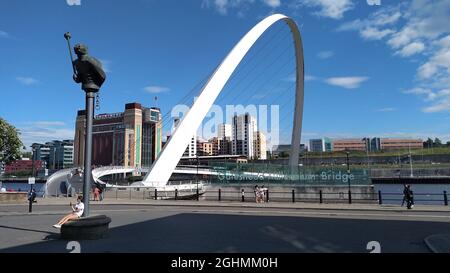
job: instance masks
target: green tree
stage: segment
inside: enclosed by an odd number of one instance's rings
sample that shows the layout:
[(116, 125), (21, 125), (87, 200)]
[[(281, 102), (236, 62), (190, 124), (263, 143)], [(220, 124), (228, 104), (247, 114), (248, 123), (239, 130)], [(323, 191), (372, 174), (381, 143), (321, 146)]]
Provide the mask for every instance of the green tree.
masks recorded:
[(433, 144), (433, 140), (430, 138), (428, 138), (426, 142), (425, 140), (424, 144), (423, 142), (424, 148), (432, 148), (434, 143)]
[(21, 149), (23, 145), (19, 137), (19, 131), (13, 126), (8, 123), (2, 118), (0, 116), (0, 162), (3, 162), (7, 164), (21, 157)]
[(434, 142), (434, 146), (437, 147), (441, 147), (442, 145), (442, 143), (440, 139), (439, 138), (435, 138)]
[(23, 152), (22, 154), (22, 158), (30, 158), (31, 160), (32, 156), (32, 152)]

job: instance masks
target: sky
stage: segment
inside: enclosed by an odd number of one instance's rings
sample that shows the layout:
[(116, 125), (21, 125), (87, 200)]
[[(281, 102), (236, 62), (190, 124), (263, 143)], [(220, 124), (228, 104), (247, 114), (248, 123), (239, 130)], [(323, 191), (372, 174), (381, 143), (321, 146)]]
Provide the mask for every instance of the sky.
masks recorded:
[[(73, 139), (77, 109), (84, 109), (84, 93), (73, 81), (67, 46), (63, 34), (69, 30), (72, 34), (72, 46), (80, 41), (88, 45), (90, 53), (101, 61), (107, 74), (107, 79), (100, 93), (100, 108), (97, 113), (110, 113), (124, 111), (124, 103), (139, 102), (147, 107), (156, 106), (169, 113), (175, 105), (182, 103), (190, 104), (200, 89), (189, 92), (193, 87), (211, 74), (237, 42), (257, 23), (270, 14), (281, 13), (294, 19), (298, 25), (302, 36), (305, 62), (305, 94), (302, 137), (304, 143), (310, 138), (331, 137), (418, 137), (424, 139), (437, 136), (446, 142), (450, 139), (450, 1), (442, 0), (381, 1), (331, 0), (133, 0), (128, 1), (86, 0), (0, 0), (0, 116), (18, 128), (25, 145), (57, 139)], [(228, 104), (278, 105), (280, 142), (287, 144), (290, 140), (294, 91), (293, 86), (294, 53), (290, 34), (285, 24), (277, 23), (263, 35), (247, 55), (218, 99), (218, 106), (223, 108)], [(165, 120), (165, 135), (170, 132), (170, 119)]]

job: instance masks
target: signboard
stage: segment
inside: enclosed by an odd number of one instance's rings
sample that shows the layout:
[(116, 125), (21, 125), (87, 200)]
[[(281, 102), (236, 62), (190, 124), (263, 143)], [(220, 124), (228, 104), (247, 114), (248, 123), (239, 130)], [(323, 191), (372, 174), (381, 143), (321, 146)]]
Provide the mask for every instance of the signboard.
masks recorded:
[(29, 177), (28, 180), (28, 184), (35, 184), (35, 177)]

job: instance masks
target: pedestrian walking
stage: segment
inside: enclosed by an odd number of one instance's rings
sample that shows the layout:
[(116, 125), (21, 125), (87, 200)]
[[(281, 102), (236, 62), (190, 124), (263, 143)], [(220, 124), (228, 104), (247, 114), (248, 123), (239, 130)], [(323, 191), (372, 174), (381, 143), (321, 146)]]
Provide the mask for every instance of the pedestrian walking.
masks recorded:
[(414, 201), (413, 192), (410, 185), (406, 185), (405, 189), (404, 190), (404, 200), (405, 200), (407, 205), (407, 209), (410, 209), (414, 207)]
[(404, 184), (403, 195), (403, 199), (401, 204), (402, 208), (407, 199), (408, 191), (408, 185)]

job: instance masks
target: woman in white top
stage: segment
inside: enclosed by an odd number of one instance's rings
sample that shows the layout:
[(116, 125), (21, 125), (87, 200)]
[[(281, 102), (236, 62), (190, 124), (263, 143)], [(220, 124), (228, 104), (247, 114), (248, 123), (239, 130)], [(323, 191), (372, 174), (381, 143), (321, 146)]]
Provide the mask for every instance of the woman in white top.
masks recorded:
[(68, 221), (80, 218), (82, 215), (84, 211), (84, 204), (82, 201), (82, 196), (78, 196), (76, 205), (74, 206), (73, 207), (71, 203), (72, 213), (69, 214), (62, 218), (57, 224), (53, 225), (53, 227), (57, 228), (61, 228), (62, 225)]

